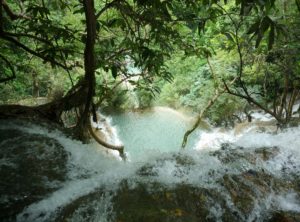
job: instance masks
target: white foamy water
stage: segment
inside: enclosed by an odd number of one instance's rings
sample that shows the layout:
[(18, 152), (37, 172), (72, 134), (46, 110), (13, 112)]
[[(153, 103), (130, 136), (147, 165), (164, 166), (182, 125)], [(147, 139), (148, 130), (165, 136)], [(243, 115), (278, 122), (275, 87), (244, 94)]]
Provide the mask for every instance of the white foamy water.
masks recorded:
[(221, 148), (222, 144), (231, 144), (237, 142), (239, 138), (240, 138), (246, 135), (255, 129), (255, 126), (248, 126), (250, 127), (245, 127), (240, 133), (236, 133), (234, 129), (215, 128), (209, 131), (202, 131), (199, 137), (198, 141), (193, 148), (193, 149), (198, 150), (206, 149), (213, 150), (217, 150)]
[(260, 112), (255, 112), (251, 114), (251, 115), (253, 119), (253, 120), (266, 121), (274, 120), (276, 119), (269, 114), (267, 114)]
[(299, 214), (300, 210), (300, 201), (298, 195), (295, 193), (288, 193), (283, 195), (275, 196), (274, 198), (278, 205), (279, 209), (286, 211), (298, 212)]
[(94, 122), (91, 116), (90, 120), (92, 127), (93, 127), (101, 131), (104, 135), (108, 143), (110, 143), (116, 145), (122, 145), (122, 143), (118, 135), (118, 133), (117, 129), (112, 123), (112, 118), (104, 115), (100, 113), (97, 113), (99, 118), (97, 122)]
[[(52, 216), (56, 209), (67, 204), (81, 196), (85, 195), (104, 185), (108, 185), (112, 187), (124, 178), (125, 178), (134, 172), (129, 167), (125, 167), (126, 163), (123, 162), (111, 155), (107, 154), (107, 150), (95, 143), (89, 144), (83, 144), (79, 141), (75, 141), (65, 136), (58, 130), (50, 131), (48, 129), (35, 125), (30, 124), (27, 126), (18, 125), (16, 122), (11, 124), (1, 125), (0, 129), (12, 129), (16, 128), (25, 132), (40, 135), (45, 135), (49, 138), (52, 138), (58, 141), (65, 149), (69, 154), (67, 165), (68, 171), (68, 181), (64, 183), (62, 188), (52, 194), (47, 198), (39, 202), (30, 205), (23, 213), (18, 216), (18, 221), (46, 221)], [(40, 219), (40, 214), (45, 215)]]
[(225, 143), (232, 143), (236, 141), (237, 140), (237, 136), (235, 136), (233, 130), (227, 131), (225, 131), (221, 129), (213, 129), (212, 131), (208, 132), (206, 131), (201, 133), (198, 143), (195, 145), (194, 149), (197, 150), (207, 149), (212, 150), (216, 150), (220, 149), (222, 144)]

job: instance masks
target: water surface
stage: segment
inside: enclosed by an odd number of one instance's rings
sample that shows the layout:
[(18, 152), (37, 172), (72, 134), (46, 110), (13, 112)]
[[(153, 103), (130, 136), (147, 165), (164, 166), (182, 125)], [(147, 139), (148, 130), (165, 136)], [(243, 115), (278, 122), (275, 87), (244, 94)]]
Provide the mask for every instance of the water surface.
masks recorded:
[[(129, 155), (131, 159), (140, 158), (148, 153), (161, 152), (161, 153), (178, 151), (181, 149), (181, 145), (185, 132), (191, 128), (194, 120), (193, 118), (175, 110), (164, 107), (157, 107), (155, 108), (143, 111), (136, 111), (111, 114), (112, 119), (111, 124), (116, 127), (120, 139), (125, 146), (125, 150)], [(193, 133), (189, 138), (186, 149), (190, 149), (193, 148), (200, 133), (199, 129)]]

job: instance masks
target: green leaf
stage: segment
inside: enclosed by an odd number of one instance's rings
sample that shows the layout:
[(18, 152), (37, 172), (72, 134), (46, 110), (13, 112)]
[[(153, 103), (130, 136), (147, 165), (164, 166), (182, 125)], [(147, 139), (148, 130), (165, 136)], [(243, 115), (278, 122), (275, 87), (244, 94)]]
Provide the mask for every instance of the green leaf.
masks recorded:
[(298, 10), (300, 11), (300, 0), (295, 0)]
[(265, 16), (262, 21), (260, 27), (260, 31), (263, 35), (265, 33), (273, 22), (268, 16)]
[(122, 28), (126, 26), (126, 25), (125, 21), (121, 18), (114, 18), (110, 20), (109, 20), (106, 25), (110, 28), (117, 27), (118, 27)]
[(236, 0), (236, 5), (237, 5), (241, 4), (241, 0)]
[(117, 76), (117, 67), (116, 66), (112, 66), (111, 69), (112, 75), (115, 80)]
[(200, 20), (198, 24), (198, 33), (200, 36), (202, 30), (204, 33), (206, 21), (205, 19), (202, 20)]
[(275, 30), (274, 25), (272, 25), (269, 33), (268, 45), (268, 49), (271, 50), (274, 44), (275, 38)]
[(262, 39), (263, 39), (263, 36), (260, 32), (257, 37), (256, 43), (255, 46), (257, 49), (258, 47), (259, 46)]
[(228, 40), (234, 43), (235, 41), (233, 36), (232, 33), (228, 32), (224, 32), (226, 33), (222, 33), (227, 37)]
[(128, 82), (132, 85), (137, 85), (136, 81), (132, 80), (128, 80)]
[(99, 33), (99, 31), (101, 27), (100, 22), (96, 21), (96, 29)]
[(85, 43), (87, 38), (85, 34), (82, 34), (81, 38), (81, 42), (84, 43)]
[(248, 31), (247, 34), (257, 33), (258, 29), (259, 30), (260, 25), (260, 21), (261, 20), (257, 21), (252, 25), (251, 26)]
[(80, 8), (80, 9), (74, 11), (73, 14), (83, 14), (84, 12), (84, 8)]
[[(264, 16), (263, 19), (257, 22), (251, 26), (247, 33), (249, 34), (254, 33), (252, 37), (257, 36), (256, 43), (256, 49), (260, 44), (260, 43), (264, 36), (264, 34), (270, 27), (274, 27), (275, 25), (274, 23), (269, 16)], [(273, 44), (272, 41), (271, 44)]]

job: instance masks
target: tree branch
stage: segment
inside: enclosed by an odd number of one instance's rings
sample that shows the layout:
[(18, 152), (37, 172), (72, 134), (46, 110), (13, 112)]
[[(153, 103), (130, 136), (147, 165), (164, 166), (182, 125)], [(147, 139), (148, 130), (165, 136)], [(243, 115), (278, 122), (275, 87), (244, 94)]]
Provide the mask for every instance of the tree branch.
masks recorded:
[[(207, 60), (210, 70), (210, 71), (214, 77), (215, 81), (214, 83), (215, 85), (215, 92), (213, 97), (209, 100), (207, 104), (202, 110), (198, 116), (198, 117), (195, 123), (192, 128), (185, 133), (183, 138), (182, 145), (181, 144), (182, 150), (186, 146), (189, 135), (195, 131), (198, 127), (202, 120), (203, 116), (208, 109), (212, 106), (214, 105), (214, 104), (221, 95), (226, 92), (227, 85), (226, 85), (222, 88), (221, 88), (217, 86), (216, 77), (214, 73), (213, 69), (210, 62), (209, 63), (209, 59), (207, 56)], [(232, 84), (236, 81), (238, 77), (236, 77), (229, 83)]]
[(15, 33), (7, 32), (3, 32), (4, 35), (15, 37), (26, 37), (42, 42), (49, 45), (53, 46), (52, 42), (46, 39), (41, 38), (37, 36), (25, 33)]
[(123, 158), (124, 154), (124, 146), (122, 145), (116, 145), (110, 144), (106, 142), (99, 138), (99, 137), (94, 130), (91, 125), (90, 123), (88, 127), (89, 132), (91, 135), (95, 140), (97, 142), (101, 145), (109, 149), (113, 150), (117, 150), (122, 158)]
[(17, 14), (13, 12), (7, 3), (6, 0), (1, 0), (0, 2), (3, 7), (3, 8), (11, 20), (24, 19), (29, 19), (29, 17), (23, 14)]
[(6, 35), (4, 33), (0, 33), (0, 38), (1, 38), (14, 44), (18, 47), (23, 49), (25, 51), (39, 58), (40, 58), (46, 62), (50, 62), (52, 64), (60, 67), (66, 70), (70, 68), (56, 61), (55, 59), (42, 55), (39, 53), (31, 49), (25, 45), (18, 41), (16, 39)]
[(182, 148), (182, 150), (186, 146), (189, 135), (197, 129), (200, 124), (202, 120), (203, 116), (205, 113), (216, 101), (224, 92), (225, 91), (219, 91), (218, 88), (215, 92), (214, 96), (210, 99), (206, 106), (202, 110), (198, 116), (198, 117), (195, 123), (191, 129), (187, 131), (184, 135), (183, 141), (181, 146)]
[(231, 90), (229, 88), (226, 82), (225, 81), (224, 79), (223, 81), (224, 85), (227, 92), (228, 93), (230, 94), (246, 100), (249, 103), (251, 103), (255, 105), (266, 112), (267, 113), (268, 113), (274, 117), (277, 121), (281, 123), (282, 121), (280, 117), (278, 117), (278, 115), (262, 105), (256, 101), (251, 97), (246, 95), (244, 95), (234, 92)]

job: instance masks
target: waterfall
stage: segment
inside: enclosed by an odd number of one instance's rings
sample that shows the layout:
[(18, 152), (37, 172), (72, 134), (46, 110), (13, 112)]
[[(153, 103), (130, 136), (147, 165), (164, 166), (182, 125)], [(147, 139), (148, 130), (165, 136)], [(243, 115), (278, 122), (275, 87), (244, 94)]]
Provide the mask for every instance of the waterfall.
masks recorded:
[[(175, 209), (163, 208), (159, 211), (161, 215), (170, 215), (179, 218), (189, 216), (185, 212), (203, 206), (208, 207), (201, 213), (213, 221), (230, 221), (223, 219), (231, 215), (232, 221), (265, 221), (265, 216), (272, 216), (272, 212), (300, 212), (299, 192), (293, 186), (288, 184), (300, 176), (300, 127), (288, 129), (277, 134), (263, 133), (252, 131), (245, 131), (237, 136), (231, 131), (214, 130), (210, 132), (199, 132), (200, 141), (189, 149), (178, 153), (178, 149), (168, 150), (152, 149), (138, 154), (139, 159), (132, 161), (123, 162), (108, 153), (96, 143), (86, 144), (70, 139), (58, 130), (36, 124), (18, 120), (0, 120), (1, 141), (2, 145), (0, 167), (7, 167), (16, 168), (18, 164), (12, 156), (2, 153), (9, 144), (13, 144), (18, 138), (22, 138), (21, 134), (14, 133), (14, 139), (5, 138), (3, 132), (23, 132), (42, 139), (46, 138), (57, 141), (63, 148), (67, 154), (65, 162), (66, 175), (64, 180), (58, 183), (55, 178), (47, 182), (50, 187), (55, 185), (55, 189), (39, 199), (29, 204), (17, 214), (16, 221), (58, 221), (68, 217), (70, 221), (114, 221), (133, 209), (125, 207), (132, 202), (126, 202), (126, 196), (142, 194), (139, 198), (147, 197), (145, 204), (150, 200), (155, 202), (159, 197), (167, 203), (173, 198), (175, 202), (170, 202), (171, 206), (178, 204), (182, 206)], [(121, 118), (102, 116), (104, 120), (99, 122), (97, 127), (102, 128), (104, 133), (111, 136), (111, 142), (118, 143), (122, 137), (122, 131), (113, 126), (117, 121), (122, 124)], [(42, 149), (39, 144), (35, 144), (36, 150), (28, 150), (28, 157), (47, 158), (47, 152), (42, 157), (38, 152)], [(157, 125), (153, 129), (154, 131), (163, 126), (164, 118), (169, 119), (169, 115), (162, 115)], [(50, 152), (54, 146), (51, 142), (44, 141), (45, 145)], [(147, 122), (153, 117), (158, 118), (157, 114), (146, 114)], [(197, 200), (204, 201), (202, 206), (195, 202), (194, 197), (197, 193)], [(5, 196), (1, 196), (0, 203), (8, 201)], [(250, 192), (238, 195), (239, 190)], [(134, 132), (132, 127), (129, 132), (134, 136)], [(239, 202), (242, 197), (248, 202)], [(143, 125), (138, 131), (146, 130)], [(113, 127), (105, 129), (106, 124)], [(138, 118), (132, 114), (128, 114), (133, 118)], [(175, 124), (173, 130), (179, 126)]]

